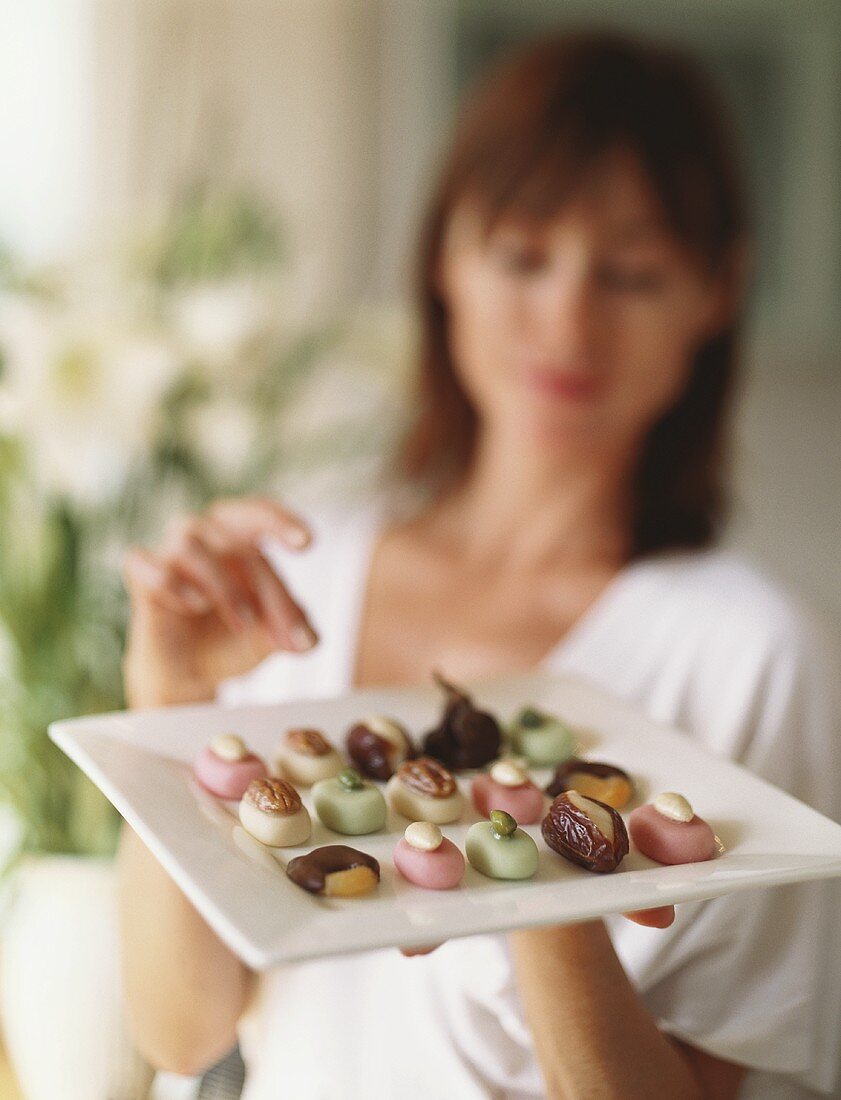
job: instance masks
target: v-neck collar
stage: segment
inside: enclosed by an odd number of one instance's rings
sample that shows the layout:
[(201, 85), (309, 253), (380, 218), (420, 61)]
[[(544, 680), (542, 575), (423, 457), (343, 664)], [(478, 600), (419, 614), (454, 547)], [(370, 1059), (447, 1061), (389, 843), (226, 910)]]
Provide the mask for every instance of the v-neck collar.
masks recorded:
[[(352, 690), (364, 611), (375, 551), (387, 524), (397, 517), (393, 501), (384, 493), (375, 498), (352, 517), (352, 522), (359, 525), (354, 542), (355, 558), (349, 565), (351, 570), (340, 570), (343, 593), (336, 592), (336, 597), (344, 601), (346, 629), (342, 631), (341, 678), (340, 690)], [(608, 624), (618, 608), (633, 593), (637, 580), (646, 571), (653, 558), (635, 560), (621, 567), (584, 612), (535, 665), (535, 670), (554, 671), (574, 662), (578, 655), (585, 652)]]

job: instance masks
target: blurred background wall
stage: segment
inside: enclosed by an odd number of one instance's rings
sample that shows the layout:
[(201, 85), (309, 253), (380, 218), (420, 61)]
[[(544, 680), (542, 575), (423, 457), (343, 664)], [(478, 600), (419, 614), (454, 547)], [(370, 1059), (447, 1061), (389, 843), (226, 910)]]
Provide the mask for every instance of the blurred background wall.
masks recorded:
[(751, 377), (740, 409), (736, 509), (731, 535), (841, 619), (841, 574), (836, 547), (841, 521), (837, 480), (841, 461), (841, 5), (828, 0), (793, 5), (789, 0), (647, 0), (636, 3), (576, 0), (207, 0), (4, 0), (0, 9), (0, 96), (7, 107), (0, 115), (0, 239), (27, 257), (43, 262), (89, 237), (146, 217), (170, 203), (178, 188), (196, 178), (249, 187), (282, 215), (290, 231), (303, 279), (311, 285), (313, 307), (401, 301), (420, 204), (460, 90), (484, 63), (510, 43), (547, 28), (600, 22), (689, 44), (710, 65), (733, 112), (756, 205), (756, 286), (747, 349)]

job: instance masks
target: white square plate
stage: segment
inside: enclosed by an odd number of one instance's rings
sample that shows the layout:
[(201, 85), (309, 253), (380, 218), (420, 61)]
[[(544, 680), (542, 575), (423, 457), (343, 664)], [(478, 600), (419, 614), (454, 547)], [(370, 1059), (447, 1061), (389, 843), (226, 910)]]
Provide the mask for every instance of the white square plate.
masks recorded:
[[(328, 830), (313, 816), (313, 833), (306, 846), (276, 850), (266, 849), (240, 828), (235, 805), (220, 802), (197, 787), (191, 777), (191, 761), (215, 734), (236, 730), (256, 753), (269, 759), (284, 730), (297, 725), (318, 727), (341, 748), (346, 730), (363, 715), (379, 712), (402, 720), (417, 739), (440, 720), (443, 699), (439, 688), (366, 689), (335, 698), (233, 708), (211, 705), (116, 713), (53, 723), (49, 735), (105, 793), (219, 935), (251, 968), (262, 969), (281, 962), (389, 946), (418, 946), (461, 936), (543, 924), (574, 922), (608, 914), (721, 895), (746, 888), (841, 875), (841, 826), (729, 761), (711, 755), (682, 733), (654, 723), (635, 709), (580, 681), (542, 673), (467, 685), (476, 704), (507, 721), (520, 706), (530, 704), (559, 714), (580, 731), (583, 753), (624, 767), (637, 782), (637, 797), (623, 814), (664, 790), (679, 790), (714, 828), (723, 850), (710, 862), (668, 867), (655, 864), (633, 848), (616, 872), (600, 876), (573, 865), (546, 847), (538, 825), (526, 826), (541, 850), (538, 872), (532, 880), (512, 883), (488, 880), (469, 866), (460, 887), (446, 891), (424, 890), (405, 881), (392, 866), (391, 853), (408, 821), (390, 811), (386, 831), (362, 837), (343, 837)], [(288, 879), (283, 868), (289, 859), (324, 843), (347, 843), (371, 854), (381, 862), (381, 882), (374, 894), (352, 899), (324, 899), (307, 894)], [(462, 820), (441, 830), (463, 850), (467, 827), (478, 818), (471, 806)], [(543, 787), (552, 772), (535, 769), (532, 777)], [(304, 802), (312, 813), (309, 791), (302, 791)], [(466, 794), (470, 777), (458, 779)]]

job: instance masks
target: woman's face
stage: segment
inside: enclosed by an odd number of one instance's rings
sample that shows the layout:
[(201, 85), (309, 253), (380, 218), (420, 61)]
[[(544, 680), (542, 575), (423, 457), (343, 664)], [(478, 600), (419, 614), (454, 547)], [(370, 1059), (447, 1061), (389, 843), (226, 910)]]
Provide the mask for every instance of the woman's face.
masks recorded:
[(617, 153), (606, 162), (596, 182), (551, 220), (539, 226), (504, 218), (487, 237), (474, 210), (458, 209), (446, 233), (439, 283), (448, 310), (451, 351), (457, 372), (486, 429), (513, 429), (516, 438), (561, 450), (605, 451), (638, 446), (654, 421), (675, 402), (684, 388), (697, 348), (723, 325), (725, 301), (721, 286), (701, 272), (698, 264), (666, 229), (657, 200), (635, 156)]

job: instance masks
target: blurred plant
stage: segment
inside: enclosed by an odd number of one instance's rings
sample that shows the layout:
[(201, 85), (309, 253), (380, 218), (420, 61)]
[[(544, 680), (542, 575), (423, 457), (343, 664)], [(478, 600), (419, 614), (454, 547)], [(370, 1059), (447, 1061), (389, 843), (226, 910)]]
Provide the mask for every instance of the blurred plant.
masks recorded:
[(50, 720), (122, 707), (120, 660), (128, 610), (118, 571), (121, 553), (128, 543), (156, 537), (167, 516), (176, 510), (203, 507), (216, 496), (258, 491), (277, 492), (326, 468), (344, 471), (348, 486), (386, 448), (396, 422), (382, 415), (382, 399), (399, 390), (406, 334), (393, 316), (314, 323), (299, 272), (290, 264), (279, 228), (260, 206), (247, 198), (196, 188), (180, 203), (171, 218), (135, 245), (48, 272), (22, 272), (6, 254), (0, 254), (0, 799), (12, 808), (22, 832), (16, 855), (26, 851), (104, 853), (113, 849), (118, 822), (108, 803), (46, 736)]

